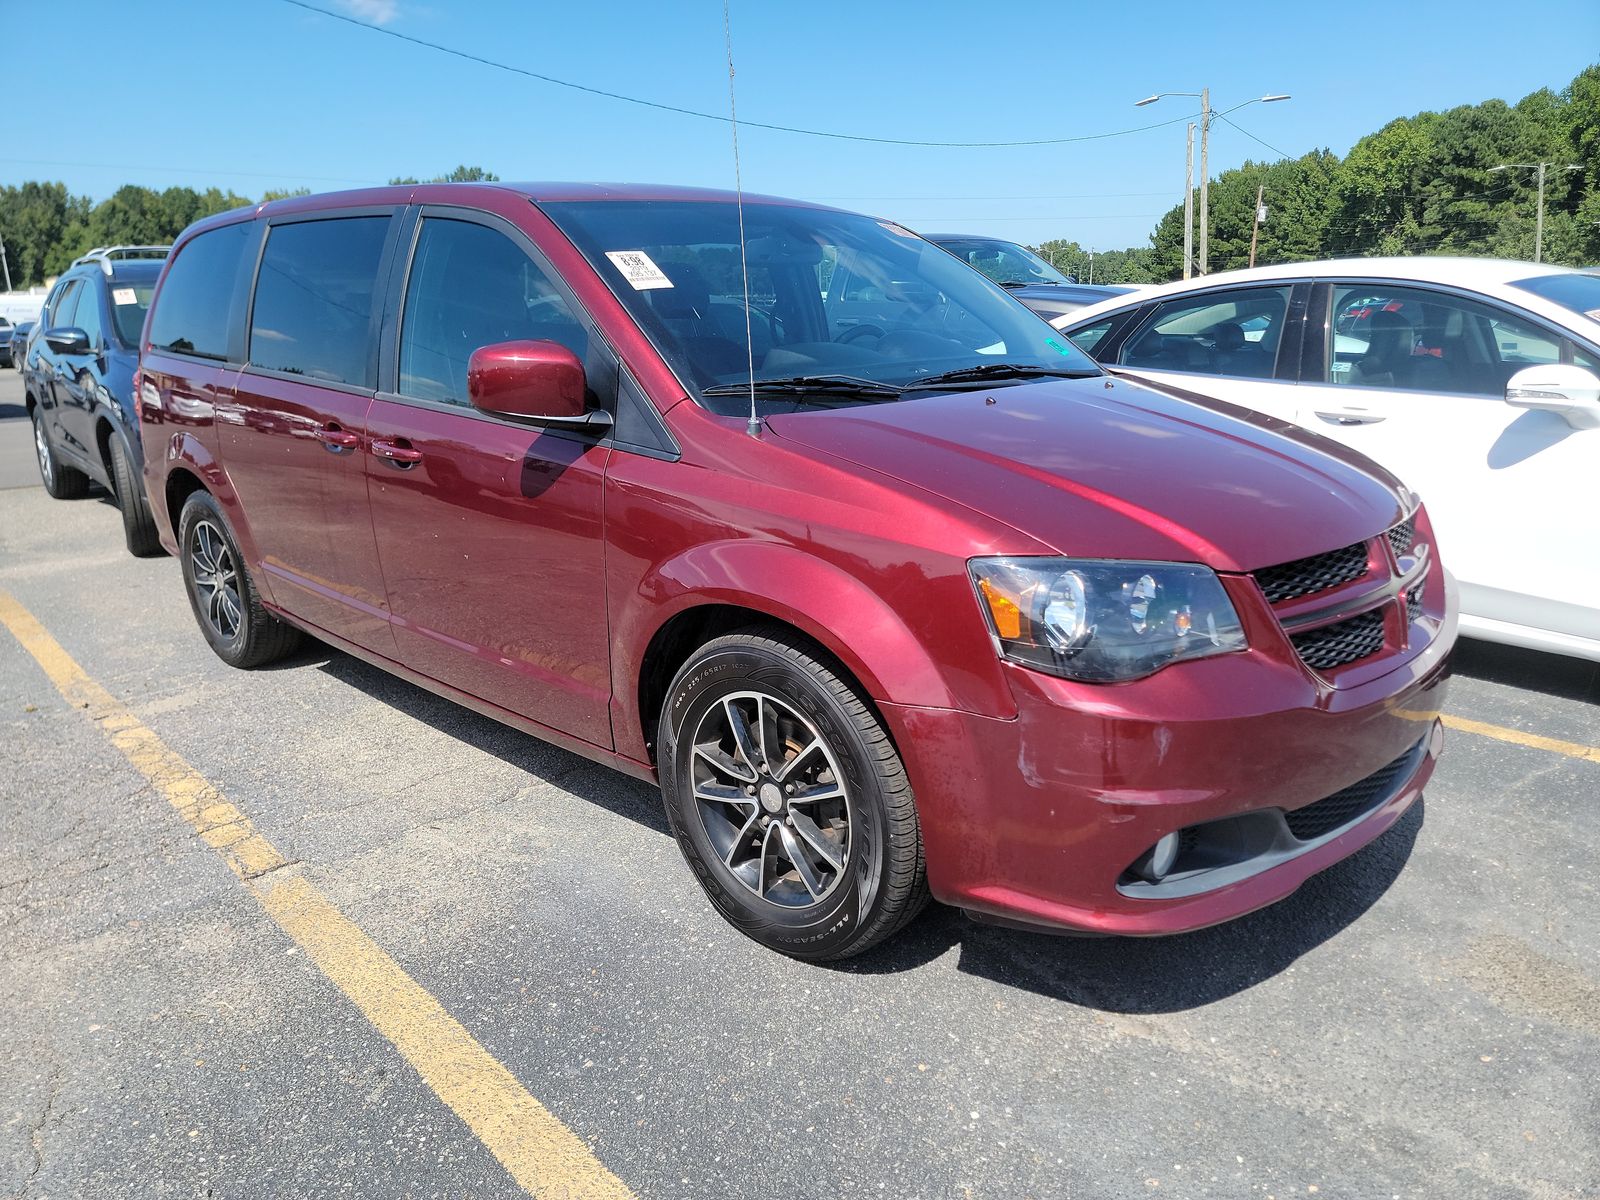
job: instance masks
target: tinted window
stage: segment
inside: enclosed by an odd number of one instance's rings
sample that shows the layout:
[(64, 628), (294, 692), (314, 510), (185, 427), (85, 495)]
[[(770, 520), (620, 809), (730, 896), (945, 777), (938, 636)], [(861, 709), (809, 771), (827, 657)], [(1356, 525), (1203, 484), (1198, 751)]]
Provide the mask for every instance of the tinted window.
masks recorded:
[(474, 349), (512, 340), (546, 340), (561, 343), (584, 361), (588, 350), (586, 330), (546, 275), (515, 242), (502, 233), (476, 223), (430, 218), (423, 223), (410, 271), (400, 344), (399, 393), (421, 399), (467, 405), (467, 363)]
[(372, 386), (371, 319), (378, 267), (391, 218), (384, 216), (322, 220), (275, 226), (270, 231), (257, 280), (249, 348), (249, 361), (260, 367), (302, 375), (316, 380)]
[(993, 239), (939, 239), (938, 244), (996, 282), (1019, 284), (1069, 284), (1074, 282), (1037, 254), (1017, 244)]
[(160, 303), (150, 321), (150, 340), (152, 347), (216, 359), (226, 359), (229, 353), (230, 314), (240, 266), (256, 227), (250, 221), (225, 226), (199, 234), (183, 246), (167, 267)]
[(1554, 363), (1574, 364), (1594, 369), (1596, 360), (1578, 349), (1572, 341), (1522, 315), (1457, 294), (1400, 287), (1387, 288), (1370, 282), (1333, 288), (1333, 334), (1326, 358), (1325, 382), (1348, 386), (1501, 397), (1511, 375), (1527, 366)]
[(79, 286), (79, 296), (74, 317), (73, 324), (82, 329), (88, 336), (90, 348), (98, 347), (104, 339), (104, 332), (97, 281), (85, 280)]
[(1540, 276), (1515, 282), (1512, 286), (1527, 291), (1600, 323), (1600, 275), (1573, 272)]
[(78, 295), (81, 290), (80, 280), (69, 280), (62, 288), (51, 307), (48, 325), (53, 328), (71, 327), (75, 312)]
[(1287, 309), (1290, 286), (1216, 292), (1170, 300), (1157, 307), (1153, 320), (1123, 346), (1119, 361), (1131, 367), (1247, 378), (1271, 378)]
[(1071, 331), (1069, 335), (1073, 343), (1094, 357), (1094, 348), (1105, 336), (1121, 314), (1116, 314)]

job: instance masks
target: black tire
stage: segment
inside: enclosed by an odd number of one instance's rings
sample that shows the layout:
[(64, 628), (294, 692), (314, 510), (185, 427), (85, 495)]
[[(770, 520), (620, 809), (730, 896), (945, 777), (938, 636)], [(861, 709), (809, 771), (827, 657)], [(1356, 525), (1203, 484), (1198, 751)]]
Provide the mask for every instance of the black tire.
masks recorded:
[[(709, 641), (686, 661), (667, 693), (661, 714), (659, 768), (669, 821), (683, 853), (714, 906), (735, 927), (770, 949), (801, 959), (823, 962), (859, 954), (900, 931), (928, 902), (923, 848), (912, 791), (900, 757), (877, 717), (837, 664), (784, 629), (755, 628)], [(736, 722), (742, 721), (755, 764), (740, 751)], [(843, 793), (835, 800), (802, 799), (804, 795), (827, 796), (829, 787)], [(759, 749), (750, 729), (759, 721), (763, 730)]]
[(217, 656), (232, 666), (247, 670), (280, 659), (295, 649), (301, 638), (300, 630), (277, 619), (263, 607), (230, 526), (214, 498), (204, 490), (193, 492), (182, 507), (179, 525), (179, 555), (187, 594), (198, 625)]
[(49, 440), (40, 410), (35, 408), (32, 418), (37, 463), (43, 484), (48, 494), (57, 499), (76, 499), (86, 495), (89, 481), (87, 474), (60, 462)]
[(152, 557), (162, 552), (156, 525), (148, 500), (141, 474), (135, 471), (120, 437), (114, 434), (111, 437), (111, 457), (112, 477), (121, 514), (127, 549), (135, 557)]

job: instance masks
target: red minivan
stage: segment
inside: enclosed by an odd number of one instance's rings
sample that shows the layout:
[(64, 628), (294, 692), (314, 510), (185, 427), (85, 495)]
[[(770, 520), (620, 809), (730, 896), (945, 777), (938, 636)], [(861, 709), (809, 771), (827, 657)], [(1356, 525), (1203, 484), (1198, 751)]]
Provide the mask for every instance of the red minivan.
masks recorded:
[(1408, 489), (1359, 456), (1269, 417), (1109, 376), (1000, 288), (896, 223), (798, 202), (667, 188), (557, 184), (393, 187), (280, 201), (203, 220), (178, 239), (156, 292), (142, 347), (140, 397), (146, 481), (164, 545), (177, 555), (201, 631), (224, 661), (254, 667), (286, 653), (304, 632), (526, 732), (661, 785), (673, 832), (707, 895), (729, 921), (768, 947), (813, 960), (856, 954), (899, 930), (930, 896), (982, 918), (1063, 931), (1157, 935), (1208, 926), (1269, 904), (1384, 832), (1419, 796), (1435, 765), (1456, 605), (1425, 511)]

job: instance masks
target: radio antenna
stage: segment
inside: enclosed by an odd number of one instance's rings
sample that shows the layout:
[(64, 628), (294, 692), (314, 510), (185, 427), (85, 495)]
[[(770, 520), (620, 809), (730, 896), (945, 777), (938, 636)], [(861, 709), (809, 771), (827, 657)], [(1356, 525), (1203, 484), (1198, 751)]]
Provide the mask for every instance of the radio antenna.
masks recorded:
[(734, 80), (735, 75), (731, 39), (731, 23), (729, 11), (729, 0), (724, 0), (723, 4), (730, 105), (730, 122), (735, 170), (736, 192), (744, 307), (747, 341), (747, 358), (750, 406), (746, 432), (753, 437), (759, 436), (761, 425), (757, 412), (754, 373), (752, 324), (750, 308), (750, 291), (742, 197), (742, 180), (740, 166)]

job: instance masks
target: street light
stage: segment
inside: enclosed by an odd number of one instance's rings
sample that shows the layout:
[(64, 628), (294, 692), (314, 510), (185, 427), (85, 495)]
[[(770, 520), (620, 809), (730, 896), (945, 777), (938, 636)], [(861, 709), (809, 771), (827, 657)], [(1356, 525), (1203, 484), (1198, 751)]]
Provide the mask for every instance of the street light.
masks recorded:
[(1489, 169), (1489, 173), (1496, 173), (1514, 169), (1537, 168), (1538, 194), (1536, 224), (1535, 263), (1542, 263), (1542, 236), (1545, 208), (1545, 185), (1547, 168), (1554, 166), (1564, 172), (1578, 171), (1584, 169), (1578, 164), (1558, 164), (1553, 162), (1541, 161), (1536, 163), (1524, 163), (1502, 164)]
[[(1198, 92), (1166, 92), (1158, 93), (1136, 102), (1135, 107), (1146, 106), (1168, 96), (1192, 97), (1200, 99), (1202, 108), (1200, 125), (1201, 135), (1201, 162), (1199, 256), (1199, 273), (1203, 275), (1208, 272), (1208, 188), (1209, 182), (1208, 159), (1208, 134), (1211, 121), (1214, 115), (1225, 115), (1253, 103), (1266, 103), (1290, 100), (1290, 94), (1270, 94), (1246, 100), (1218, 114), (1210, 108), (1209, 87)], [(1192, 181), (1186, 179), (1186, 186), (1192, 190)]]

